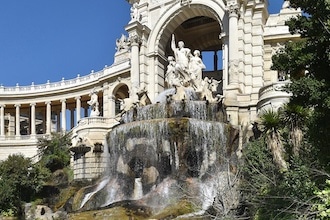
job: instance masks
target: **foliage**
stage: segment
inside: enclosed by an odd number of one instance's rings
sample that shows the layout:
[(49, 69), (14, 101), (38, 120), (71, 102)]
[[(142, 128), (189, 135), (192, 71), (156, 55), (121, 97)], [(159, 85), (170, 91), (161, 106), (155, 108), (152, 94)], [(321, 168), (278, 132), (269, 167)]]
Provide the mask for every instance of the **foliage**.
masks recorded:
[(307, 133), (308, 141), (317, 148), (317, 153), (321, 162), (325, 165), (330, 172), (330, 155), (328, 154), (330, 139), (328, 132), (330, 129), (330, 98), (330, 76), (329, 72), (330, 66), (330, 0), (290, 0), (291, 7), (302, 9), (303, 13), (302, 15), (292, 18), (286, 22), (292, 34), (299, 34), (303, 40), (286, 43), (284, 48), (280, 50), (277, 54), (273, 56), (273, 64), (272, 69), (284, 72), (291, 76), (292, 83), (290, 84), (289, 89), (293, 95), (289, 103), (308, 109), (312, 110), (309, 119)]
[(286, 103), (283, 107), (280, 112), (281, 114), (281, 120), (283, 124), (287, 127), (289, 133), (288, 138), (289, 138), (289, 142), (292, 146), (292, 148), (290, 152), (292, 156), (293, 155), (298, 156), (303, 139), (303, 134), (306, 129), (306, 124), (309, 118), (310, 114), (310, 110), (307, 108), (302, 107), (302, 106), (291, 103)]
[(68, 147), (71, 142), (70, 137), (70, 133), (52, 133), (52, 136), (49, 138), (42, 138), (38, 140), (38, 147), (40, 158), (40, 163), (47, 168), (52, 172), (53, 172), (59, 169), (63, 169), (64, 168), (70, 164), (70, 154), (69, 147)]
[(29, 201), (33, 198), (35, 194), (41, 190), (44, 180), (48, 174), (44, 169), (37, 164), (32, 164), (32, 160), (21, 155), (11, 155), (5, 160), (0, 163), (0, 204), (0, 210), (3, 212), (8, 212), (21, 213), (21, 203), (24, 201)]
[(280, 114), (271, 110), (263, 112), (260, 117), (261, 123), (263, 127), (264, 138), (265, 138), (267, 145), (273, 156), (273, 159), (276, 165), (283, 171), (287, 170), (287, 166), (285, 161), (283, 157), (284, 155), (284, 151), (283, 144), (281, 138), (280, 129), (282, 125), (281, 120)]
[(316, 215), (318, 219), (330, 219), (330, 180), (326, 180), (326, 185), (325, 189), (321, 190), (318, 190), (314, 193), (317, 195), (318, 201), (313, 205), (313, 209), (317, 211), (317, 213)]
[(244, 150), (244, 165), (242, 166), (243, 178), (241, 187), (244, 194), (244, 199), (243, 200), (249, 211), (249, 215), (257, 219), (298, 219), (301, 217), (306, 215), (310, 207), (310, 201), (316, 188), (316, 184), (312, 177), (313, 175), (313, 171), (309, 160), (294, 157), (289, 161), (289, 165), (287, 171), (283, 173), (273, 161), (273, 156), (269, 151), (264, 140), (260, 139), (250, 143)]

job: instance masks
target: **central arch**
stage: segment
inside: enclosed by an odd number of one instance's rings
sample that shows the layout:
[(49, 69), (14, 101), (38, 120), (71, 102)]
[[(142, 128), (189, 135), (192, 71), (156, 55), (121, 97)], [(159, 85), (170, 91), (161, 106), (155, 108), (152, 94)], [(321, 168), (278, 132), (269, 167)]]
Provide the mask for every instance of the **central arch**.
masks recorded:
[(170, 46), (171, 36), (174, 32), (176, 36), (176, 41), (181, 40), (185, 42), (186, 46), (193, 50), (221, 50), (223, 41), (222, 43), (220, 36), (226, 35), (228, 19), (224, 3), (221, 1), (206, 1), (198, 0), (188, 6), (183, 6), (179, 3), (175, 3), (162, 15), (155, 25), (150, 34), (147, 43), (148, 47), (147, 52), (147, 56), (149, 61), (148, 72), (154, 75), (151, 79), (149, 87), (157, 96), (164, 88), (164, 84), (163, 80), (165, 71), (167, 64), (167, 57), (171, 52)]

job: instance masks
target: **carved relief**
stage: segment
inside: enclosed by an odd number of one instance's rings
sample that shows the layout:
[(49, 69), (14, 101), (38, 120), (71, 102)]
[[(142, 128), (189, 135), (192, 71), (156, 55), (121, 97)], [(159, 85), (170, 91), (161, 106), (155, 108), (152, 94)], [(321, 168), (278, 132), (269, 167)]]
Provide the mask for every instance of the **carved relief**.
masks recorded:
[(229, 83), (232, 84), (238, 83), (238, 76), (239, 72), (238, 69), (239, 61), (237, 60), (231, 60), (229, 63)]
[(190, 3), (193, 1), (191, 0), (180, 0), (180, 4), (183, 6), (187, 6), (186, 5), (190, 6)]

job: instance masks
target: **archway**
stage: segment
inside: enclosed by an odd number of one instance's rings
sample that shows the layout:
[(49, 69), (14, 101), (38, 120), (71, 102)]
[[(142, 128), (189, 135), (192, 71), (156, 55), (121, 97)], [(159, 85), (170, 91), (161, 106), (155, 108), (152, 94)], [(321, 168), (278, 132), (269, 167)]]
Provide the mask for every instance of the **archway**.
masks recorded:
[[(172, 34), (174, 34), (177, 42), (181, 40), (185, 42), (185, 46), (189, 48), (193, 51), (197, 49), (201, 51), (212, 51), (216, 55), (218, 55), (218, 51), (222, 51), (223, 45), (226, 41), (221, 39), (221, 36), (225, 36), (227, 31), (226, 25), (227, 17), (224, 2), (204, 1), (197, 1), (187, 6), (182, 6), (178, 4), (174, 6), (162, 15), (151, 32), (148, 41), (149, 61), (150, 65), (153, 69), (148, 69), (159, 77), (152, 77), (156, 80), (149, 83), (149, 88), (154, 91), (156, 95), (163, 91), (165, 85), (164, 80), (164, 75), (168, 64), (167, 59), (168, 55), (173, 55), (171, 48), (171, 42)], [(218, 67), (223, 65), (218, 65), (219, 62), (223, 62), (221, 58), (215, 56), (210, 63), (213, 66), (211, 76), (218, 79), (222, 79), (222, 71), (215, 73), (214, 72), (219, 70)]]

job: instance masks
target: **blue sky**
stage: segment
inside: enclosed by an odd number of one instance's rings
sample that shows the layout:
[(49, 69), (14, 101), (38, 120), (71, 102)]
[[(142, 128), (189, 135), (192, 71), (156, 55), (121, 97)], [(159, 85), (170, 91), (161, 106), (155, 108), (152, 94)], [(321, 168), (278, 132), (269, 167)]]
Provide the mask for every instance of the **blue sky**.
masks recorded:
[[(91, 70), (99, 71), (106, 65), (111, 65), (113, 62), (113, 56), (115, 52), (115, 41), (125, 32), (124, 28), (130, 19), (130, 6), (126, 0), (0, 0), (0, 85), (8, 86), (23, 85), (29, 85), (33, 82), (36, 84), (42, 84), (50, 80), (51, 82), (60, 81), (63, 77), (66, 79), (76, 78), (77, 74), (84, 75), (89, 74)], [(270, 0), (270, 13), (278, 13), (283, 2), (282, 0)]]

